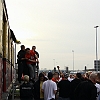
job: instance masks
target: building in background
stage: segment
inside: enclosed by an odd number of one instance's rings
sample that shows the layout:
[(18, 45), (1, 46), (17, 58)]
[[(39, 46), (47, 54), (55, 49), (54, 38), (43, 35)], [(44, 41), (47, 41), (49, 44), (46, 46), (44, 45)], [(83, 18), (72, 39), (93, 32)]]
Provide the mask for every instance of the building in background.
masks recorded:
[(94, 60), (94, 65), (95, 71), (100, 71), (100, 60)]

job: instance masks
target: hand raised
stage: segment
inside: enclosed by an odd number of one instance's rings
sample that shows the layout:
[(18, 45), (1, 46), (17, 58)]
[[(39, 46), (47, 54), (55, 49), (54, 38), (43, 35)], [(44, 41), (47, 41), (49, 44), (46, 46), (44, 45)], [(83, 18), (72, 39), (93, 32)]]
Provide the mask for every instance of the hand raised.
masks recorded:
[(61, 67), (57, 66), (58, 69)]

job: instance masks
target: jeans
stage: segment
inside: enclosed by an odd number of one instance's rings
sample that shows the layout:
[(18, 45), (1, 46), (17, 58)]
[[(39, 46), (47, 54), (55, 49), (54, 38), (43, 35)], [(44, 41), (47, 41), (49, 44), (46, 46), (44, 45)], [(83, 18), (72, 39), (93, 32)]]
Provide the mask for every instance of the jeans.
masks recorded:
[(67, 98), (58, 97), (58, 100), (69, 100), (71, 99)]
[(36, 63), (36, 70), (38, 74), (39, 72), (39, 65), (40, 64)]
[(30, 76), (30, 78), (34, 79), (35, 77), (35, 75), (36, 65), (28, 64)]

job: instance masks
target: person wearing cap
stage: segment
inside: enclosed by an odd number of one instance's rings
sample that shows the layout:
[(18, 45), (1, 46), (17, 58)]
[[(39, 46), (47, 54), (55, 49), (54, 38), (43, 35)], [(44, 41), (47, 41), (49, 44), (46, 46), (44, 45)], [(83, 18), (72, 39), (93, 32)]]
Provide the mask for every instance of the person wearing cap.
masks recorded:
[(33, 85), (29, 83), (29, 76), (28, 75), (24, 75), (24, 79), (23, 77), (24, 82), (21, 86), (20, 84), (20, 99), (23, 100), (33, 100)]
[(57, 88), (58, 86), (59, 95), (58, 100), (71, 100), (69, 99), (70, 95), (70, 81), (68, 79), (68, 74), (65, 73), (64, 75), (64, 79), (59, 82), (58, 83)]
[(53, 74), (50, 72), (48, 74), (48, 79), (50, 80), (45, 81), (42, 86), (42, 91), (44, 94), (44, 100), (55, 100), (55, 95), (57, 91), (57, 87), (56, 83), (52, 81)]

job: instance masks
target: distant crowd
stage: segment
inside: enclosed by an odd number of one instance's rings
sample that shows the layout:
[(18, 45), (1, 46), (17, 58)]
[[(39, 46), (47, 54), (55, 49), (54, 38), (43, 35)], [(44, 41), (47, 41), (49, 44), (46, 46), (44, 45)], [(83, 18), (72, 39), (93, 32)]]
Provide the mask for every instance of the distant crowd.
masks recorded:
[(100, 73), (88, 72), (84, 74), (79, 73), (75, 74), (62, 73), (59, 66), (57, 66), (58, 70), (59, 71), (52, 73), (53, 72), (49, 72), (47, 75), (45, 72), (41, 72), (38, 77), (38, 80), (33, 83), (34, 82), (30, 81), (29, 76), (27, 75), (25, 75), (23, 79), (24, 81), (24, 83), (20, 85), (20, 96), (21, 100), (100, 100)]

